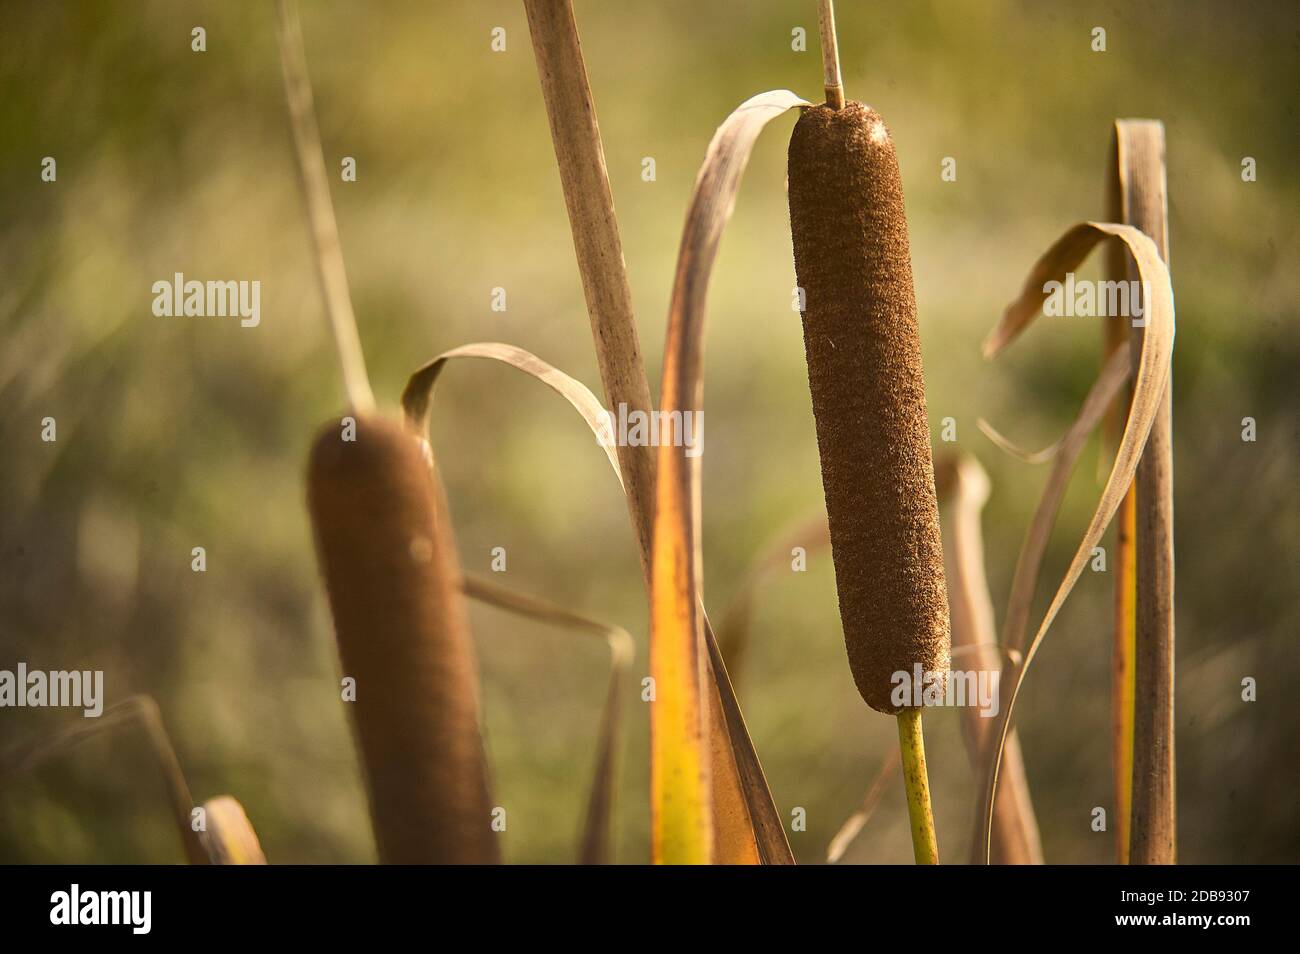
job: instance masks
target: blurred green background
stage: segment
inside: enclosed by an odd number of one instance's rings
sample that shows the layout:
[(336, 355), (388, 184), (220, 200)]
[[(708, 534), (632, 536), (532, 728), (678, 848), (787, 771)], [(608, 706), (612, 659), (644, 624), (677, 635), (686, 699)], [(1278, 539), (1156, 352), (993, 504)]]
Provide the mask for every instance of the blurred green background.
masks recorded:
[[(343, 405), (293, 162), (270, 3), (154, 2), (4, 3), (0, 66), (0, 668), (104, 669), (109, 703), (139, 691), (156, 697), (196, 799), (231, 792), (245, 805), (272, 862), (371, 862), (375, 855), (304, 503), (307, 441)], [(839, 31), (848, 94), (877, 106), (892, 127), (906, 188), (932, 425), (955, 418), (958, 449), (977, 455), (993, 478), (985, 522), (990, 580), (1000, 619), (1018, 549), (1047, 472), (1001, 454), (976, 429), (982, 415), (1024, 446), (1046, 446), (1066, 427), (1099, 367), (1098, 320), (1045, 319), (993, 364), (977, 347), (1044, 248), (1073, 221), (1100, 217), (1112, 120), (1157, 117), (1167, 126), (1172, 268), (1180, 321), (1174, 365), (1178, 654), (1177, 743), (1181, 859), (1190, 862), (1300, 861), (1297, 780), (1298, 391), (1300, 7), (1197, 2), (1041, 4), (1003, 0), (840, 4)], [(588, 323), (522, 5), (516, 2), (358, 3), (304, 2), (304, 33), (342, 243), (371, 377), (381, 402), (392, 408), (408, 373), (438, 352), (476, 339), (514, 342), (599, 389)], [(576, 2), (643, 342), (655, 393), (677, 242), (695, 172), (716, 125), (750, 94), (783, 87), (821, 98), (813, 0)], [(783, 186), (790, 115), (761, 137), (721, 249), (710, 294), (704, 471), (706, 601), (718, 617), (766, 543), (822, 506)], [(488, 573), (492, 547), (506, 547), (509, 571), (494, 580), (629, 628), (639, 641), (634, 684), (645, 671), (646, 606), (626, 512), (605, 460), (574, 413), (535, 381), (490, 363), (455, 364), (440, 382), (433, 429), (467, 570)], [(829, 553), (761, 588), (740, 696), (780, 812), (805, 808), (808, 830), (790, 835), (799, 861), (816, 863), (895, 741), (893, 722), (862, 705), (844, 660)], [(504, 855), (512, 862), (571, 861), (592, 767), (608, 657), (598, 642), (473, 608), (496, 801), (509, 811)], [(1093, 806), (1111, 807), (1109, 740), (1110, 574), (1086, 572), (1028, 677), (1017, 718), (1048, 861), (1108, 862), (1113, 836), (1091, 831)], [(0, 862), (173, 862), (182, 858), (157, 776), (139, 733), (105, 733), (0, 789)], [(926, 719), (941, 851), (953, 862), (966, 858), (976, 794), (954, 711)], [(179, 270), (193, 278), (262, 281), (262, 323), (153, 317), (151, 284)], [(623, 750), (618, 859), (647, 860), (647, 709), (630, 686)], [(1102, 484), (1096, 441), (1082, 459), (1051, 545), (1035, 620), (1063, 572)], [(901, 785), (892, 785), (846, 862), (911, 861)], [(67, 710), (0, 710), (0, 749), (81, 720)], [(341, 157), (357, 158), (358, 182), (338, 181)], [(57, 158), (58, 182), (40, 181), (41, 157)], [(190, 572), (193, 546), (207, 548), (207, 573)], [(57, 418), (57, 443), (39, 440), (44, 416)], [(1258, 182), (1241, 182), (1242, 157), (1257, 159)], [(192, 27), (207, 29), (207, 52), (190, 51)], [(1240, 701), (1245, 676), (1258, 679), (1258, 702)], [(940, 161), (957, 158), (957, 182), (940, 181)], [(489, 309), (494, 286), (508, 290), (506, 313)], [(1107, 52), (1090, 50), (1092, 27), (1107, 29)], [(809, 30), (808, 52), (790, 49), (796, 26)], [(506, 28), (506, 52), (489, 50), (495, 26)], [(1240, 439), (1245, 416), (1257, 420), (1258, 441)], [(657, 181), (640, 178), (646, 156), (656, 159)]]

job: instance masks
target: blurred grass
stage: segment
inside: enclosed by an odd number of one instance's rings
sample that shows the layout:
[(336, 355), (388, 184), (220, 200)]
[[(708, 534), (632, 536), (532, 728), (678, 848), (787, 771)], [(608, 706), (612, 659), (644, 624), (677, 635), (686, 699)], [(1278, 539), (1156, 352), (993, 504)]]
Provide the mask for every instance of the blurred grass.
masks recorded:
[[(156, 695), (197, 799), (229, 791), (245, 805), (271, 862), (371, 861), (375, 858), (303, 501), (302, 473), (308, 437), (343, 401), (318, 295), (291, 152), (269, 4), (157, 3), (112, 7), (85, 1), (7, 6), (0, 46), (0, 575), (0, 667), (104, 668), (109, 701), (139, 690)], [(977, 347), (1041, 250), (1070, 222), (1100, 215), (1111, 120), (1122, 115), (1163, 118), (1168, 134), (1172, 269), (1180, 311), (1175, 373), (1181, 853), (1186, 862), (1296, 861), (1300, 832), (1293, 810), (1297, 604), (1297, 252), (1300, 12), (1203, 2), (1069, 5), (935, 0), (898, 6), (840, 4), (840, 38), (848, 95), (872, 102), (890, 122), (906, 184), (932, 423), (955, 417), (960, 447), (978, 454), (994, 480), (986, 518), (990, 581), (1000, 610), (1043, 473), (1000, 456), (974, 427), (982, 414), (1023, 445), (1044, 446), (1064, 428), (1098, 368), (1101, 330), (1084, 318), (1042, 324), (991, 367)], [(470, 340), (510, 340), (598, 387), (583, 300), (521, 5), (512, 2), (360, 5), (331, 0), (304, 5), (304, 29), (328, 168), (355, 155), (359, 181), (332, 184), (345, 257), (376, 395), (391, 408), (408, 372), (437, 352)], [(751, 93), (785, 86), (814, 99), (820, 77), (812, 2), (603, 4), (577, 3), (652, 386), (656, 389), (677, 240), (695, 171), (717, 123)], [(759, 142), (711, 289), (704, 500), (706, 599), (716, 616), (765, 540), (821, 505), (783, 187), (789, 119)], [(645, 649), (646, 609), (626, 512), (604, 462), (577, 418), (533, 381), (470, 362), (440, 383), (433, 430), (467, 569), (487, 573), (492, 547), (507, 547), (509, 571), (497, 580), (626, 626)], [(843, 657), (829, 553), (762, 593), (741, 699), (780, 810), (807, 809), (808, 830), (790, 839), (800, 861), (817, 861), (885, 754), (894, 726), (860, 704)], [(476, 607), (488, 739), (510, 861), (569, 861), (590, 776), (607, 659), (599, 646)], [(1106, 862), (1111, 839), (1088, 828), (1093, 805), (1108, 806), (1109, 577), (1087, 573), (1045, 645), (1017, 715), (1048, 860)], [(181, 855), (143, 746), (129, 737), (97, 740), (0, 795), (0, 861), (178, 861)], [(188, 277), (262, 280), (262, 325), (152, 317), (150, 284), (179, 270)], [(953, 712), (926, 720), (941, 855), (963, 856), (976, 797)], [(625, 737), (619, 859), (646, 859), (646, 710), (632, 701)], [(909, 861), (904, 800), (892, 789), (846, 861)], [(1049, 554), (1045, 591), (1065, 565), (1096, 494), (1095, 453), (1082, 463)], [(0, 746), (62, 724), (67, 712), (0, 711)], [(1260, 702), (1240, 702), (1241, 677), (1259, 679)], [(191, 547), (207, 547), (207, 574), (189, 571)], [(1243, 155), (1258, 159), (1259, 182), (1239, 181)], [(792, 27), (810, 30), (808, 53), (790, 51)], [(58, 158), (58, 183), (38, 179), (44, 155)], [(58, 419), (58, 443), (37, 439), (45, 415)], [(506, 27), (507, 52), (489, 52), (491, 27)], [(1108, 52), (1090, 52), (1090, 29), (1107, 28)], [(1242, 417), (1257, 418), (1258, 443), (1240, 441)], [(955, 184), (938, 178), (943, 156), (959, 160)], [(207, 53), (189, 51), (194, 25), (207, 28)], [(508, 312), (489, 310), (492, 287), (507, 288)], [(640, 180), (643, 156), (656, 157), (657, 182)]]

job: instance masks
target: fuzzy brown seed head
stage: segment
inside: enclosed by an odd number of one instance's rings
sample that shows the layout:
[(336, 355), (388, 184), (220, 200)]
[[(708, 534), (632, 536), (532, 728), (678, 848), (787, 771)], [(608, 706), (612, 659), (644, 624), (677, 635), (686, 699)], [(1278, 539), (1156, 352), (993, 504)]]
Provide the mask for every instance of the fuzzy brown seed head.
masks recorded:
[(478, 720), (477, 676), (454, 549), (445, 520), (435, 526), (438, 494), (418, 442), (397, 423), (378, 416), (357, 418), (355, 440), (346, 440), (339, 422), (327, 424), (313, 446), (308, 473), (309, 504), (345, 676), (356, 679), (356, 701), (349, 703), (365, 765), (380, 859), (386, 863), (492, 863), (499, 860)]
[(842, 622), (850, 665), (860, 693), (871, 707), (891, 715), (901, 708), (890, 699), (898, 672), (946, 673), (949, 665), (949, 622), (907, 228), (898, 166), (888, 128), (874, 110), (854, 101), (838, 111), (822, 106), (807, 109), (796, 125), (789, 148), (789, 198), (796, 271), (805, 298), (804, 337)]

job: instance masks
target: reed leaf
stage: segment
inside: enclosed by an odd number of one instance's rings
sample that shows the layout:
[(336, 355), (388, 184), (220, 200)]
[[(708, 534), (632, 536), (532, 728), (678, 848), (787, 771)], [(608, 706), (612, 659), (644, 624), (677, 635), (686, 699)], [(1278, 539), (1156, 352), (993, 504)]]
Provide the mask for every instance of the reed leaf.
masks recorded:
[(1136, 681), (1135, 677), (1137, 577), (1136, 530), (1137, 496), (1135, 486), (1130, 485), (1115, 519), (1116, 528), (1113, 563), (1114, 583), (1112, 607), (1114, 623), (1111, 674), (1112, 759), (1114, 782), (1116, 860), (1118, 864), (1129, 864), (1134, 758), (1134, 722), (1136, 703)]
[[(662, 434), (658, 454), (652, 572), (650, 667), (657, 697), (651, 711), (651, 775), (652, 859), (659, 863), (707, 863), (712, 859), (711, 777), (707, 746), (708, 712), (701, 686), (704, 674), (703, 617), (698, 598), (703, 586), (700, 546), (699, 457), (686, 457), (683, 448), (672, 446), (671, 433)], [(793, 107), (809, 104), (784, 89), (752, 97), (735, 110), (714, 134), (695, 183), (682, 237), (670, 305), (661, 392), (662, 425), (681, 413), (700, 414), (702, 403), (705, 300), (713, 262), (754, 142), (766, 124)]]
[(480, 342), (464, 345), (444, 352), (423, 365), (411, 374), (401, 396), (401, 403), (408, 428), (423, 439), (427, 439), (431, 414), (433, 389), (446, 364), (453, 359), (470, 358), (496, 361), (532, 376), (565, 398), (582, 417), (603, 448), (620, 485), (624, 486), (623, 474), (615, 447), (615, 441), (600, 401), (585, 385), (524, 349), (507, 344), (494, 342)]
[[(795, 862), (781, 818), (776, 808), (764, 773), (709, 620), (701, 603), (700, 608), (706, 652), (719, 707), (716, 714), (721, 716), (730, 744), (737, 775), (738, 789), (715, 787), (713, 795), (715, 815), (725, 811), (720, 799), (737, 790), (743, 796), (751, 827), (750, 835), (759, 863), (766, 865), (791, 865)], [(715, 836), (715, 851), (723, 858), (728, 852), (718, 850), (718, 841)]]
[(1006, 454), (1025, 463), (1034, 464), (1040, 464), (1051, 460), (1059, 453), (1062, 443), (1062, 439), (1038, 451), (1027, 451), (999, 432), (992, 424), (982, 417), (977, 420), (977, 425), (987, 438)]
[(1109, 235), (1121, 239), (1135, 258), (1140, 276), (1151, 292), (1146, 302), (1146, 324), (1128, 417), (1111, 471), (1084, 536), (1010, 684), (1001, 682), (1002, 704), (983, 786), (984, 808), (979, 842), (984, 845), (984, 861), (989, 859), (994, 803), (1004, 748), (1020, 688), (1046, 634), (1083, 571), (1095, 546), (1121, 503), (1128, 486), (1132, 480), (1167, 383), (1174, 338), (1174, 300), (1168, 272), (1153, 241), (1134, 227), (1109, 223), (1084, 222), (1068, 230), (1035, 265), (1019, 297), (1008, 307), (984, 347), (985, 356), (994, 356), (1019, 335), (1038, 314), (1047, 295), (1045, 283), (1059, 280), (1083, 261), (1096, 244)]
[(1055, 456), (1051, 470), (1018, 556), (1005, 616), (1003, 645), (1009, 650), (1023, 655), (1030, 608), (1040, 575), (1048, 541), (1075, 465), (1088, 438), (1098, 425), (1113, 400), (1129, 377), (1130, 371), (1127, 355), (1112, 355), (1084, 401), (1078, 416), (1060, 442), (1061, 451)]
[(578, 854), (579, 864), (613, 864), (614, 811), (617, 777), (617, 743), (622, 709), (621, 700), (626, 689), (627, 675), (635, 654), (635, 646), (629, 633), (621, 627), (606, 624), (538, 597), (522, 594), (478, 576), (467, 574), (462, 581), (466, 596), (492, 606), (549, 625), (592, 634), (607, 642), (610, 654), (610, 678), (599, 726), (596, 765), (584, 819)]
[[(940, 456), (936, 461), (936, 489), (941, 507), (947, 506), (948, 515), (943, 536), (954, 657), (972, 657), (963, 667), (982, 672), (1003, 672), (1002, 653), (997, 641), (993, 606), (986, 575), (981, 513), (992, 488), (987, 474), (972, 454)], [(1041, 843), (1018, 737), (1014, 730), (1008, 735), (1003, 773), (996, 802), (991, 859), (994, 864), (1041, 864), (1043, 860)], [(963, 706), (963, 734), (974, 774), (980, 778), (992, 723), (976, 706)], [(979, 842), (972, 834), (972, 857), (978, 862)], [(979, 817), (974, 818), (973, 832), (979, 832)]]
[[(652, 408), (649, 384), (641, 352), (622, 247), (594, 101), (587, 74), (571, 0), (523, 0), (568, 215), (604, 393), (611, 408), (646, 412)], [(627, 443), (616, 448), (622, 479), (626, 481), (626, 499), (647, 580), (654, 494), (654, 459), (651, 447)]]
[[(740, 844), (718, 846), (719, 855), (738, 862), (744, 858), (766, 864), (793, 864), (793, 858), (785, 833), (706, 614), (700, 607), (714, 693), (709, 701), (714, 710), (717, 732), (711, 736), (710, 751), (714, 765), (732, 776), (716, 795), (713, 809), (724, 837), (742, 835)], [(450, 350), (432, 359), (411, 375), (401, 397), (408, 428), (422, 437), (428, 432), (434, 386), (446, 363), (459, 357), (495, 360), (529, 374), (551, 387), (575, 408), (602, 445), (615, 476), (624, 487), (619, 458), (612, 449), (613, 439), (597, 397), (584, 385), (524, 349), (501, 343), (477, 343)], [(730, 758), (723, 758), (724, 747), (730, 747)], [(750, 832), (744, 835), (746, 818)]]
[(258, 838), (241, 804), (233, 796), (223, 795), (209, 800), (203, 804), (206, 830), (198, 834), (213, 865), (265, 865), (267, 862)]
[[(1053, 465), (1018, 556), (1007, 607), (1003, 642), (1004, 650), (1014, 660), (1023, 659), (1026, 631), (1032, 600), (1040, 578), (1048, 541), (1071, 477), (1084, 446), (1130, 377), (1130, 364), (1126, 352), (1112, 354), (1084, 401), (1079, 414), (1067, 432), (1048, 449)], [(1016, 734), (1013, 730), (1008, 736), (1003, 759), (1002, 775), (994, 808), (995, 820), (990, 856), (991, 863), (1041, 863), (1041, 846), (1037, 844), (1037, 829), (1034, 825), (1032, 842), (1022, 842), (1022, 846), (1032, 845), (1038, 860), (1030, 862), (1007, 862), (1008, 836), (1000, 827), (1022, 816), (1020, 797), (1008, 793), (1021, 789), (1027, 803), (1028, 794), (1022, 755)], [(984, 845), (976, 838), (972, 846), (977, 864)], [(979, 773), (986, 765), (987, 754), (982, 754), (976, 768)], [(983, 809), (982, 801), (977, 810), (976, 829), (978, 833)], [(986, 432), (997, 433), (990, 424)]]
[[(1131, 483), (1116, 518), (1112, 565), (1113, 579), (1113, 629), (1111, 679), (1112, 763), (1113, 770), (1115, 851), (1117, 864), (1127, 864), (1129, 859), (1133, 761), (1133, 724), (1135, 708), (1134, 658), (1136, 651), (1136, 485)], [(1112, 140), (1112, 154), (1106, 168), (1106, 215), (1109, 221), (1126, 222), (1123, 190), (1120, 181), (1118, 122)], [(1104, 435), (1105, 447), (1112, 448), (1118, 443), (1130, 399), (1127, 391), (1116, 398), (1105, 424)], [(1103, 354), (1107, 356), (1121, 350), (1126, 354), (1131, 351), (1131, 330), (1119, 322), (1106, 322), (1103, 327)], [(1107, 243), (1105, 268), (1109, 281), (1128, 280), (1128, 255), (1123, 243), (1113, 240)], [(1105, 450), (1098, 457), (1099, 471), (1105, 456)]]

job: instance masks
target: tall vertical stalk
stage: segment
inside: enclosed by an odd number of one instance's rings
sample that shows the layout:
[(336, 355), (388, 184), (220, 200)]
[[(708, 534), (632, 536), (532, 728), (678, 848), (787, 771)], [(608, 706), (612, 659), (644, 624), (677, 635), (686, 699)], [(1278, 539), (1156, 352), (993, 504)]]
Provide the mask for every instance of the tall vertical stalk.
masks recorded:
[[(1136, 572), (1132, 800), (1129, 861), (1139, 864), (1173, 864), (1176, 860), (1176, 816), (1174, 727), (1174, 585), (1171, 404), (1171, 375), (1160, 397), (1154, 421), (1136, 473)], [(1163, 261), (1168, 262), (1168, 239), (1164, 128), (1161, 122), (1148, 120), (1120, 120), (1115, 125), (1116, 160), (1124, 223), (1135, 226), (1152, 239)], [(1132, 353), (1136, 367), (1146, 331), (1144, 324), (1132, 330)], [(1137, 280), (1136, 265), (1129, 262), (1129, 279)]]
[(306, 60), (300, 20), (295, 0), (279, 0), (277, 7), (277, 33), (294, 145), (311, 232), (321, 290), (340, 362), (343, 380), (349, 404), (354, 411), (369, 414), (375, 407), (351, 300), (334, 210), (330, 198), (327, 176)]
[[(1112, 734), (1113, 803), (1116, 863), (1127, 864), (1129, 860), (1129, 835), (1132, 800), (1136, 568), (1136, 487), (1131, 483), (1115, 519), (1114, 553), (1112, 562), (1113, 584), (1113, 618), (1111, 708)], [(1124, 222), (1124, 208), (1117, 155), (1111, 155), (1107, 168), (1105, 205), (1107, 222)], [(1115, 400), (1105, 426), (1106, 444), (1117, 445), (1125, 424), (1132, 393), (1131, 380)], [(1114, 353), (1130, 348), (1130, 329), (1121, 320), (1112, 320), (1103, 325), (1103, 365)], [(1107, 277), (1112, 281), (1126, 281), (1128, 277), (1127, 252), (1122, 242), (1113, 239), (1107, 248), (1106, 265)]]
[(834, 109), (842, 109), (846, 103), (840, 66), (833, 0), (819, 0), (818, 4), (820, 45), (823, 63), (823, 82), (827, 105)]
[[(614, 411), (626, 404), (628, 411), (649, 411), (652, 406), (648, 380), (641, 351), (616, 215), (594, 101), (585, 66), (571, 0), (523, 0), (528, 22), (589, 317), (604, 394)], [(644, 561), (651, 547), (655, 460), (651, 447), (622, 442), (617, 448), (629, 511)]]
[[(954, 655), (967, 652), (965, 668), (1006, 675), (1014, 672), (1015, 662), (1003, 663), (996, 636), (995, 616), (985, 569), (982, 511), (992, 488), (987, 474), (973, 455), (945, 456), (936, 461), (936, 488), (940, 502), (949, 506), (949, 518), (943, 534)], [(1004, 756), (1004, 765), (994, 809), (995, 814), (989, 859), (992, 864), (1043, 864), (1042, 847), (1018, 735), (1014, 730), (1008, 736)], [(963, 707), (963, 735), (976, 773), (981, 769), (987, 746), (993, 744), (994, 721), (973, 705)], [(983, 844), (972, 838), (972, 864), (983, 862)], [(974, 830), (979, 831), (980, 820), (977, 814)]]

